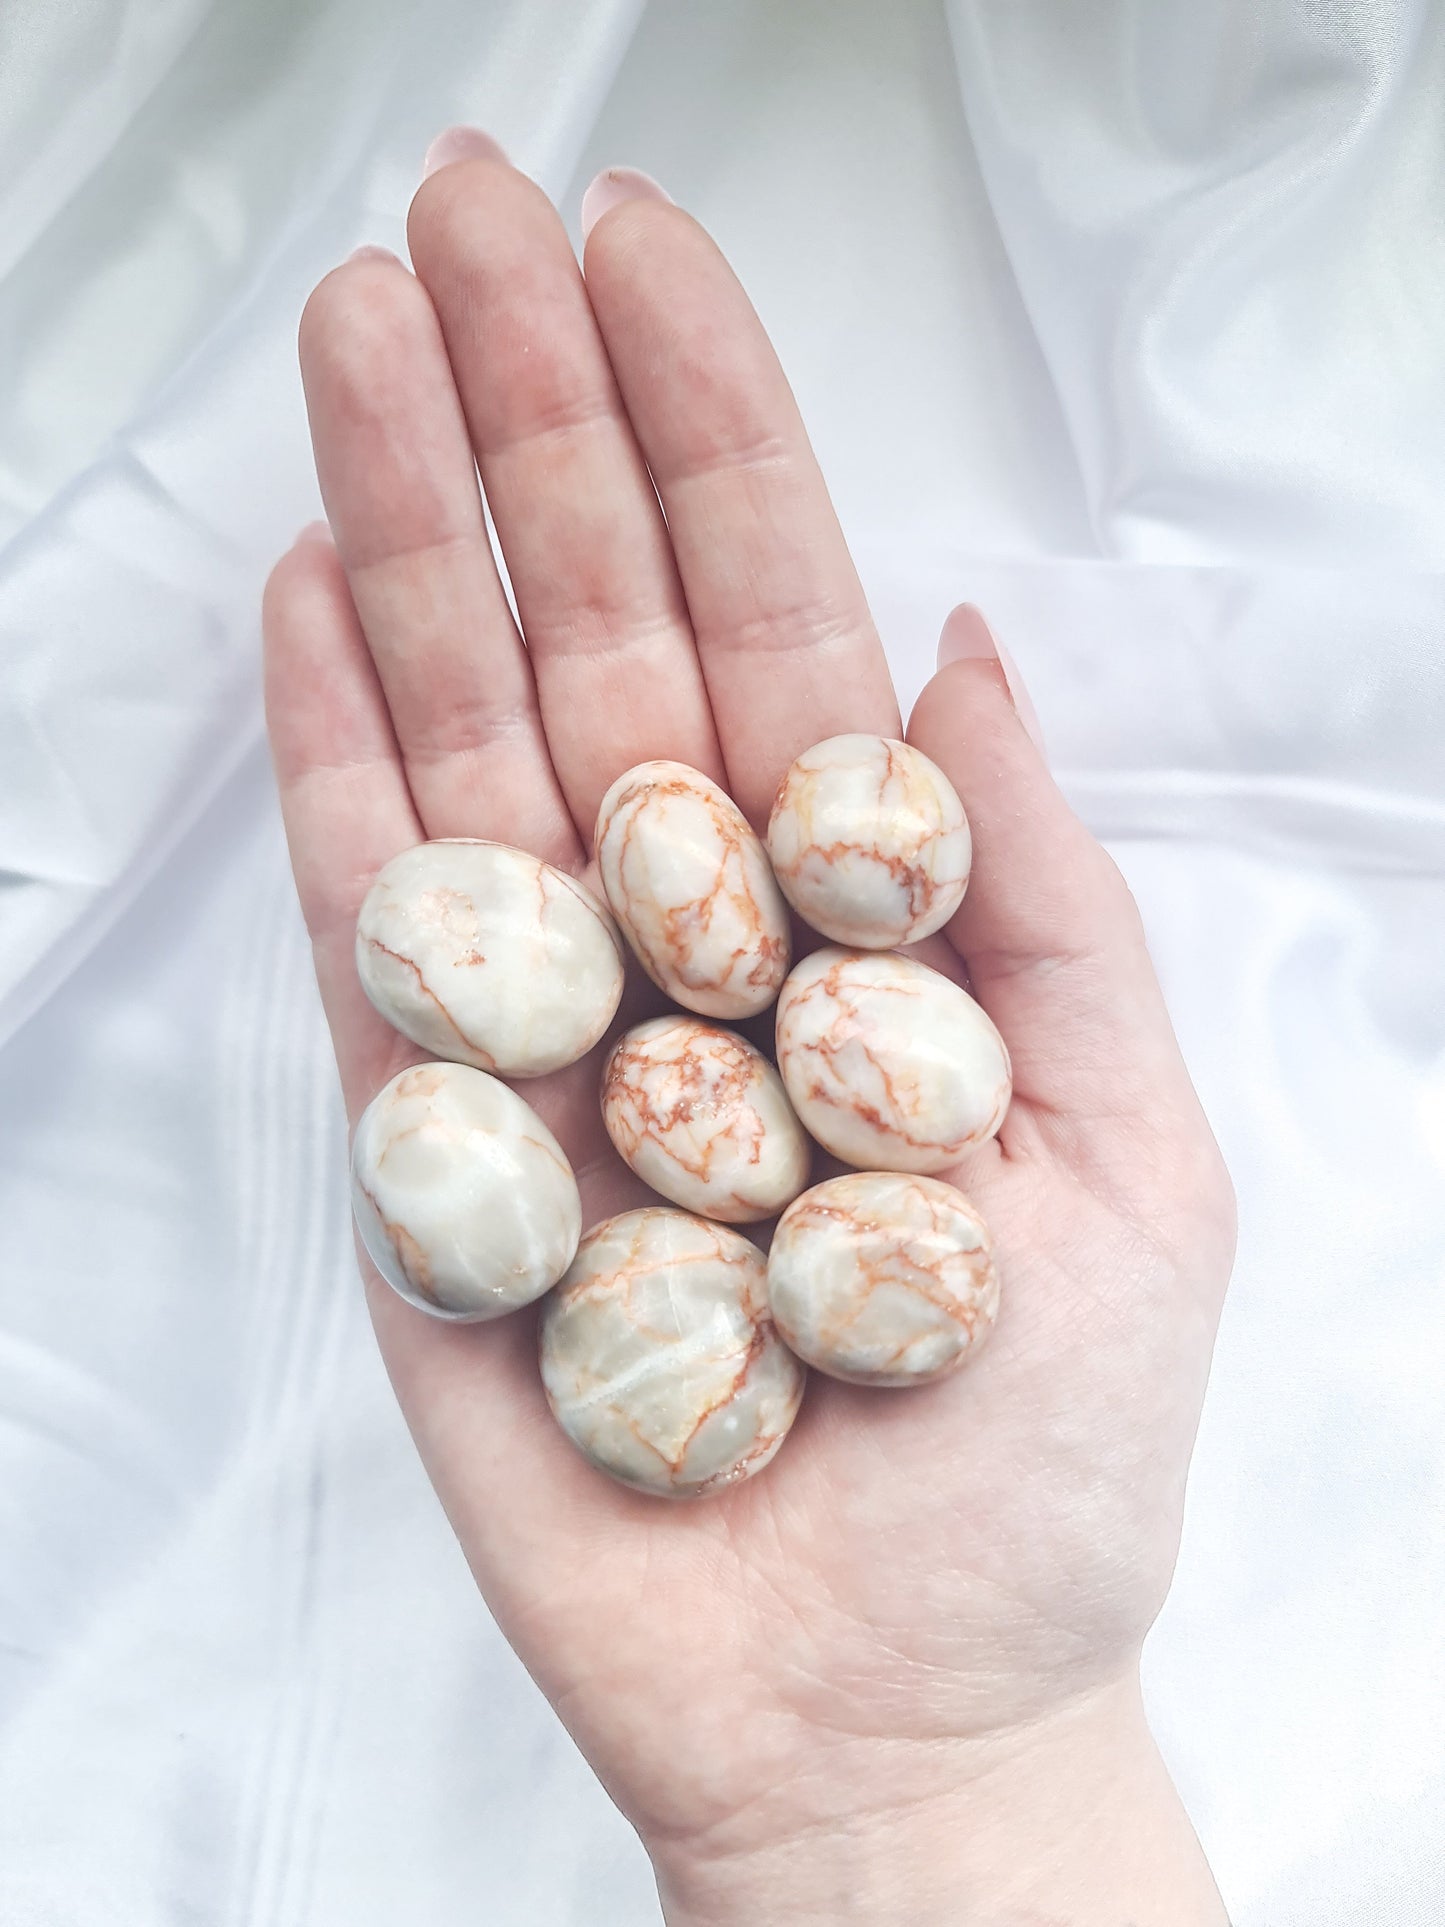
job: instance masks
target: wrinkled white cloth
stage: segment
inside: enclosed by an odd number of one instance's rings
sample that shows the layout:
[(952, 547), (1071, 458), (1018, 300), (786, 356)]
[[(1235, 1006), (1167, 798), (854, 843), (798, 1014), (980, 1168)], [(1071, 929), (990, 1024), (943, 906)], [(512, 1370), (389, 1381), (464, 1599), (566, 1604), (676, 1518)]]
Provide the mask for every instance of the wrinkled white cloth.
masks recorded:
[(715, 228), (779, 341), (859, 557), (906, 698), (926, 680), (941, 616), (965, 595), (986, 608), (1030, 682), (1062, 781), (1135, 885), (1183, 1040), (1241, 1190), (1243, 1240), (1193, 1478), (1179, 1582), (1148, 1654), (1153, 1716), (1239, 1927), (1421, 1927), (1445, 1917), (1445, 744), (1445, 167), (1445, 18), (1431, 2), (1135, 4), (706, 0), (317, 0), (275, 9), (203, 0), (6, 0), (0, 40), (0, 637), (0, 1918), (7, 1927), (573, 1927), (657, 1921), (646, 1861), (482, 1611), (389, 1398), (351, 1271), (339, 1106), (260, 741), (256, 599), (269, 560), (317, 509), (293, 353), (306, 288), (357, 241), (394, 245), (426, 140), (453, 119), (487, 125), (570, 213), (595, 166), (636, 162)]

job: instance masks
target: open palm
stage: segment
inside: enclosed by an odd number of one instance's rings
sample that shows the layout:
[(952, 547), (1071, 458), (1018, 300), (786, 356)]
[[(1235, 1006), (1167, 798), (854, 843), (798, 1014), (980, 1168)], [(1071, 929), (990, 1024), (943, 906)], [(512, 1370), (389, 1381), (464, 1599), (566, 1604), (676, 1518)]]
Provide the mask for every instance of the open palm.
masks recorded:
[[(530, 1311), (479, 1328), (441, 1325), (367, 1279), (380, 1345), (427, 1466), (496, 1618), (655, 1854), (743, 1855), (779, 1836), (864, 1816), (878, 1799), (923, 1798), (948, 1749), (1029, 1726), (1128, 1672), (1172, 1573), (1183, 1482), (1233, 1239), (1230, 1189), (1174, 1044), (1131, 900), (1114, 867), (1064, 805), (994, 662), (982, 653), (941, 670), (916, 707), (909, 736), (951, 774), (975, 829), (975, 878), (943, 952), (1004, 1032), (1015, 1063), (1015, 1101), (1000, 1137), (952, 1175), (994, 1228), (1005, 1295), (995, 1338), (964, 1376), (910, 1393), (871, 1393), (814, 1377), (795, 1432), (764, 1476), (708, 1502), (673, 1506), (623, 1491), (584, 1464), (543, 1403)], [(356, 257), (321, 283), (302, 322), (302, 356), (319, 472), (335, 541), (306, 536), (277, 567), (267, 594), (268, 710), (291, 847), (351, 1116), (413, 1053), (364, 1002), (351, 962), (355, 913), (374, 872), (397, 851), (428, 836), (493, 837), (582, 872), (599, 798), (620, 770), (650, 757), (678, 758), (717, 777), (761, 825), (782, 771), (803, 747), (842, 730), (900, 733), (886, 661), (786, 382), (747, 299), (709, 238), (683, 211), (636, 197), (604, 213), (587, 240), (585, 285), (558, 217), (536, 186), (498, 160), (475, 158), (442, 168), (420, 188), (409, 221), (415, 276), (389, 256)], [(596, 1057), (524, 1088), (573, 1157), (588, 1224), (639, 1198), (600, 1129)], [(514, 590), (520, 634), (492, 557), (477, 470)]]

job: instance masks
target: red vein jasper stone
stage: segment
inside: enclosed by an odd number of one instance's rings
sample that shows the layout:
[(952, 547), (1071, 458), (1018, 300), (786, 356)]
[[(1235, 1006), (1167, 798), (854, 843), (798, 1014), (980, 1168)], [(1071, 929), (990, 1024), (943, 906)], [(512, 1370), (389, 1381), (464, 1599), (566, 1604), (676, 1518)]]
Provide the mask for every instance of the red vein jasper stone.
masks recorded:
[(670, 1014), (634, 1026), (615, 1045), (602, 1075), (602, 1115), (612, 1143), (636, 1175), (665, 1198), (703, 1216), (729, 1223), (751, 1223), (774, 1215), (803, 1189), (809, 1176), (810, 1150), (777, 1071), (745, 1037), (697, 1017)]
[(909, 1387), (952, 1373), (975, 1355), (996, 1320), (1000, 1291), (988, 1229), (974, 1207), (952, 1187), (927, 1176), (857, 1172), (832, 1179), (804, 1193), (782, 1214), (768, 1259), (768, 1292), (775, 1322), (789, 1346), (810, 1365), (848, 1382), (881, 1387)]
[(544, 1306), (540, 1340), (541, 1375), (550, 1407), (564, 1431), (593, 1464), (630, 1487), (657, 1496), (690, 1497), (722, 1490), (755, 1475), (773, 1458), (797, 1415), (805, 1383), (804, 1370), (779, 1337), (768, 1312), (765, 1261), (757, 1247), (727, 1227), (666, 1207), (647, 1207), (610, 1218), (587, 1233), (565, 1278)]
[(757, 1014), (772, 1005), (790, 963), (789, 916), (761, 841), (726, 792), (703, 774), (681, 763), (654, 760), (629, 770), (612, 785), (601, 803), (596, 828), (596, 850), (603, 888), (615, 916), (647, 974), (675, 1003), (705, 1016), (728, 1019)]
[(499, 1079), (469, 1066), (444, 1062), (415, 1066), (395, 1076), (367, 1106), (357, 1125), (352, 1152), (352, 1202), (362, 1240), (381, 1274), (403, 1298), (436, 1316), (461, 1321), (488, 1321), (536, 1299), (561, 1277), (575, 1253), (581, 1232), (581, 1204), (572, 1168), (555, 1137), (527, 1103)]
[(928, 757), (905, 743), (875, 735), (850, 734), (833, 737), (808, 749), (790, 766), (779, 787), (768, 829), (768, 850), (778, 883), (793, 908), (821, 935), (854, 948), (884, 949), (914, 942), (944, 926), (965, 895), (971, 864), (971, 837), (962, 802), (946, 776)]
[(934, 1173), (950, 1167), (966, 1151), (997, 1133), (1011, 1097), (1011, 1069), (1005, 1044), (985, 1012), (963, 989), (923, 964), (902, 955), (828, 948), (812, 953), (792, 970), (778, 1001), (776, 1038), (779, 1067), (795, 1111), (811, 1136), (843, 1162), (862, 1169)]
[(616, 1012), (624, 983), (624, 952), (605, 908), (574, 878), (522, 850), (483, 840), (441, 838), (402, 852), (383, 867), (363, 902), (356, 933), (357, 970), (369, 1000), (396, 1029), (435, 1056), (518, 1078), (540, 1075), (574, 1062), (601, 1039)]

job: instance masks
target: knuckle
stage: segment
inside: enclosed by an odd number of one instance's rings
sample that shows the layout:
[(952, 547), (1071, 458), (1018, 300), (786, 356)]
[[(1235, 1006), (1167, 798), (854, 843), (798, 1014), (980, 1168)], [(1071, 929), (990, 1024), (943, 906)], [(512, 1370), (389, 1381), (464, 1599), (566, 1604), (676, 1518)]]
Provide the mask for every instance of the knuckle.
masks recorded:
[(1105, 905), (1123, 933), (1140, 947), (1145, 947), (1145, 925), (1138, 901), (1131, 886), (1113, 855), (1101, 844), (1091, 839), (1093, 854), (1092, 877), (1088, 873), (1088, 866), (1084, 866), (1081, 876), (1088, 877), (1088, 886), (1100, 904)]

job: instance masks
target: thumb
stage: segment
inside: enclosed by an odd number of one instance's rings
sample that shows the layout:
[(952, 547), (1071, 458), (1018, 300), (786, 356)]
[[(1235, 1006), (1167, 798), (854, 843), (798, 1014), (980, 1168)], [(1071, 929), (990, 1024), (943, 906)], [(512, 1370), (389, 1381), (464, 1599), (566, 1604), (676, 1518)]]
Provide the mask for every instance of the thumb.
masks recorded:
[(937, 673), (917, 700), (908, 739), (946, 772), (964, 801), (974, 838), (974, 869), (966, 896), (946, 932), (966, 962), (972, 990), (1002, 1032), (1013, 1058), (1016, 1108), (1013, 1128), (1037, 1130), (1073, 1161), (1127, 1168), (1119, 1140), (1132, 1152), (1140, 1139), (1156, 1153), (1163, 1128), (1173, 1120), (1197, 1137), (1202, 1121), (1149, 956), (1138, 908), (1116, 864), (1073, 812), (1049, 771), (1034, 714), (1018, 675), (977, 609), (965, 603), (944, 623)]

